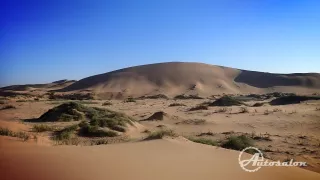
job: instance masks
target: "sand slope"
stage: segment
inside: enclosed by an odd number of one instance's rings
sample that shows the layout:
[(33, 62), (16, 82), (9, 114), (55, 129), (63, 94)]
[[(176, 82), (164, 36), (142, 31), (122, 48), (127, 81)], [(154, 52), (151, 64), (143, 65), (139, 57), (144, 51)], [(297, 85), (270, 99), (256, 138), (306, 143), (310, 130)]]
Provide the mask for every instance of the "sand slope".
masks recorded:
[(102, 96), (112, 96), (113, 98), (117, 95), (124, 96), (138, 96), (163, 93), (170, 96), (180, 94), (197, 94), (205, 96), (223, 93), (241, 93), (279, 91), (304, 92), (317, 92), (320, 87), (320, 74), (315, 73), (303, 74), (275, 74), (259, 72), (241, 70), (230, 68), (199, 63), (170, 62), (172, 63), (163, 63), (146, 65), (127, 68), (85, 78), (61, 90), (64, 91), (71, 91), (88, 89)]
[(129, 180), (138, 179), (142, 180), (157, 179), (182, 179), (186, 180), (191, 179), (227, 179), (276, 179), (307, 179), (311, 180), (320, 178), (320, 174), (297, 168), (264, 168), (254, 173), (249, 173), (242, 170), (239, 166), (237, 160), (238, 152), (187, 142), (183, 139), (179, 140), (174, 139), (149, 141), (137, 143), (118, 144), (112, 145), (88, 147), (63, 146), (57, 147), (45, 147), (5, 140), (1, 136), (1, 158), (0, 165), (2, 179), (79, 179), (108, 179)]
[(34, 84), (16, 85), (8, 86), (0, 88), (0, 90), (4, 90), (19, 91), (27, 91), (43, 89), (51, 90), (64, 88), (76, 82), (75, 80), (58, 80), (60, 81), (55, 81), (51, 83), (43, 84)]

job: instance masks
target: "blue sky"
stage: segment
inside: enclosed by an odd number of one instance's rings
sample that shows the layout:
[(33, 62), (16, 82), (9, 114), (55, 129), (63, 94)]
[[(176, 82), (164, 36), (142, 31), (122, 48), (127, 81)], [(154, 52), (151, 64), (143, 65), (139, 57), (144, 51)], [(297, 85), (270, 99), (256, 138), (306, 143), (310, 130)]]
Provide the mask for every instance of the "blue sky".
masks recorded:
[(183, 0), (116, 0), (112, 1), (88, 0), (41, 0), (2, 0), (0, 6), (0, 86), (15, 84), (42, 83), (63, 79), (80, 79), (85, 77), (135, 65), (174, 61), (200, 62), (244, 69), (280, 73), (305, 72), (320, 72), (320, 2), (316, 0)]

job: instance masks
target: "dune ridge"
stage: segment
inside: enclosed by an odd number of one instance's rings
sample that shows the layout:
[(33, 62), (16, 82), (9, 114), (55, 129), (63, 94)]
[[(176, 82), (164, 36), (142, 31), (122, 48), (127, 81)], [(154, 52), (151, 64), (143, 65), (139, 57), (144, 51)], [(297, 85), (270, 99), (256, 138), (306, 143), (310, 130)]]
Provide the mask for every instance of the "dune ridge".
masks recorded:
[(243, 70), (219, 66), (210, 65), (201, 63), (171, 62), (167, 63), (161, 63), (138, 66), (126, 68), (102, 74), (91, 76), (80, 80), (60, 90), (61, 92), (89, 90), (101, 96), (109, 96), (114, 97), (120, 94), (123, 96), (133, 96), (152, 95), (161, 93), (171, 96), (182, 94), (196, 94), (206, 96), (214, 94), (229, 93), (261, 93), (277, 91), (284, 92), (316, 92), (320, 87), (320, 74), (316, 73), (273, 74), (269, 73)]

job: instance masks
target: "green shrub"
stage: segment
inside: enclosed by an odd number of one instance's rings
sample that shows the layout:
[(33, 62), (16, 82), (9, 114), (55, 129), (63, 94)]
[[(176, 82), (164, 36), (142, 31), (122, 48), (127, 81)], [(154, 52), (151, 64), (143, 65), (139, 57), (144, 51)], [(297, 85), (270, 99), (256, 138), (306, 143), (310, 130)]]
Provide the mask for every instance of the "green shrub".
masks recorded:
[(57, 132), (56, 133), (54, 137), (52, 138), (55, 140), (60, 141), (69, 140), (74, 133), (78, 128), (80, 126), (76, 125), (71, 125), (73, 126), (69, 126)]
[(34, 132), (44, 132), (49, 131), (53, 131), (56, 129), (54, 127), (43, 124), (37, 124), (35, 125), (34, 125), (32, 129), (33, 129)]
[(213, 146), (217, 146), (219, 144), (215, 141), (210, 139), (202, 138), (189, 138), (189, 140), (197, 143), (209, 145)]
[(84, 136), (91, 137), (114, 137), (118, 135), (117, 133), (113, 131), (100, 129), (98, 126), (92, 126), (87, 123), (83, 123), (79, 126), (81, 126), (81, 129), (80, 134)]
[(202, 110), (208, 110), (208, 107), (203, 105), (198, 105), (198, 106), (190, 108), (189, 111), (193, 111)]
[(176, 137), (177, 136), (175, 132), (173, 130), (167, 129), (163, 129), (150, 133), (146, 139), (146, 140), (161, 139), (166, 136), (172, 137)]
[(27, 141), (30, 137), (27, 133), (23, 132), (16, 132), (12, 131), (7, 128), (4, 128), (0, 127), (0, 134), (1, 136), (5, 136), (16, 137), (21, 139), (25, 141)]
[(175, 99), (203, 99), (203, 98), (197, 95), (187, 95), (181, 94), (183, 95), (178, 95), (173, 98)]
[(250, 138), (244, 135), (239, 135), (241, 136), (232, 136), (228, 138), (226, 142), (224, 142), (221, 146), (224, 148), (236, 150), (242, 150), (247, 147), (253, 146), (253, 140)]

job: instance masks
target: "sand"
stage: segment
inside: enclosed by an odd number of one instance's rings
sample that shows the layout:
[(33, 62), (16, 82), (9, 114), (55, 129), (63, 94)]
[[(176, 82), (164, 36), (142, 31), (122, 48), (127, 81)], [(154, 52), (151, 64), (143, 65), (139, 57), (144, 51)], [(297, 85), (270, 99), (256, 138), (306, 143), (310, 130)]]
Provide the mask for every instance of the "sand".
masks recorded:
[[(237, 160), (238, 152), (193, 143), (182, 140), (163, 139), (165, 140), (159, 140), (102, 146), (77, 147), (73, 146), (47, 147), (41, 147), (19, 142), (11, 141), (1, 146), (1, 175), (3, 180), (12, 179), (116, 179), (128, 180), (137, 179), (169, 179), (182, 179), (186, 180), (191, 179), (251, 179), (320, 179), (320, 174), (297, 168), (266, 167), (254, 173), (244, 172), (239, 166)], [(1, 142), (6, 141), (5, 138), (1, 138)]]

